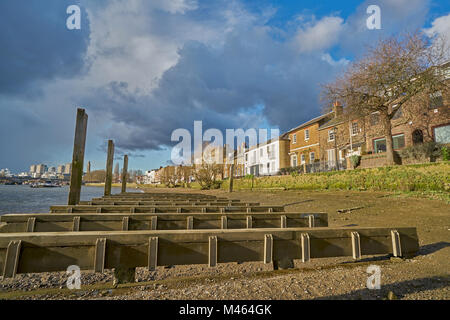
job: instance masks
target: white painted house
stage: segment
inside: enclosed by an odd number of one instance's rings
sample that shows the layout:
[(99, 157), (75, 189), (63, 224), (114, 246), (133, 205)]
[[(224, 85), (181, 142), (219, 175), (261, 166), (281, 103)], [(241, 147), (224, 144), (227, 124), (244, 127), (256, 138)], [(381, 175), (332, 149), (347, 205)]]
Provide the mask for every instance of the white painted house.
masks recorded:
[(289, 155), (288, 157), (289, 140), (283, 136), (282, 136), (257, 145), (249, 148), (245, 153), (245, 173), (257, 176), (270, 175), (274, 175), (278, 174), (281, 168), (289, 167)]

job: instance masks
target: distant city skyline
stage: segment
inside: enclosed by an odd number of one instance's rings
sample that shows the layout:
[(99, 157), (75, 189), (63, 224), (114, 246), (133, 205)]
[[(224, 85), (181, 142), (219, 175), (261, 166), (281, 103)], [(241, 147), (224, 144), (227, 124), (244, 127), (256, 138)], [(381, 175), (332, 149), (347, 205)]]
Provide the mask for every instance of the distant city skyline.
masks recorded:
[[(180, 127), (191, 131), (193, 122), (200, 119), (204, 122), (204, 130), (211, 128), (224, 129), (277, 127), (282, 132), (321, 114), (323, 107), (319, 98), (322, 84), (332, 81), (353, 61), (378, 40), (401, 32), (421, 30), (428, 36), (450, 35), (450, 2), (442, 0), (379, 0), (374, 3), (368, 0), (335, 1), (215, 0), (176, 0), (158, 1), (136, 0), (131, 7), (127, 1), (76, 1), (81, 10), (80, 30), (67, 29), (67, 8), (75, 2), (71, 0), (0, 0), (0, 12), (8, 12), (0, 20), (0, 29), (15, 35), (0, 37), (0, 56), (0, 148), (0, 166), (15, 172), (27, 171), (32, 163), (43, 163), (52, 166), (71, 161), (76, 109), (82, 107), (89, 114), (85, 158), (90, 160), (94, 170), (105, 167), (107, 139), (114, 139), (117, 159), (128, 153), (130, 167), (145, 170), (167, 165), (172, 149), (171, 133)], [(381, 29), (368, 29), (366, 22), (369, 5), (379, 5), (381, 16)]]

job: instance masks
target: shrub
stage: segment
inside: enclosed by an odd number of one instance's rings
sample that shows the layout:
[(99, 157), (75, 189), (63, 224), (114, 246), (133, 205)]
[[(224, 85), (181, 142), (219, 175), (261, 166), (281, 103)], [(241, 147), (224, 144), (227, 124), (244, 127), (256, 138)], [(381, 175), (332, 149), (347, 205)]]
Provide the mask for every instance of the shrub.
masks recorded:
[(402, 158), (406, 158), (418, 160), (432, 159), (436, 158), (440, 156), (440, 151), (439, 144), (435, 142), (427, 142), (408, 147), (403, 149), (398, 152)]
[(354, 168), (355, 168), (360, 164), (361, 156), (357, 155), (352, 155), (350, 158), (350, 160)]
[(441, 149), (442, 159), (445, 161), (449, 161), (450, 159), (450, 148), (446, 146), (443, 146)]

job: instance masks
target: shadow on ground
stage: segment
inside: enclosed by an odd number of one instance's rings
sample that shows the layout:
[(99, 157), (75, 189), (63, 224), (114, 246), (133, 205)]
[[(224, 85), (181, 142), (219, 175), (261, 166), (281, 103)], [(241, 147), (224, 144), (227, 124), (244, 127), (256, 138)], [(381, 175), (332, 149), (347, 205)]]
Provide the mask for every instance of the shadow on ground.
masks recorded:
[(450, 243), (441, 241), (442, 242), (439, 242), (422, 246), (421, 246), (419, 250), (418, 255), (426, 255), (431, 254), (445, 248), (450, 247)]
[[(450, 286), (450, 276), (445, 275), (443, 276), (438, 276), (427, 278), (423, 278), (405, 281), (384, 285), (381, 282), (381, 288), (378, 290), (370, 290), (366, 288), (357, 290), (346, 294), (321, 297), (316, 300), (364, 300), (387, 299), (389, 292), (393, 292), (397, 299), (401, 299), (408, 295), (420, 292), (445, 288)], [(441, 297), (441, 299), (445, 299), (445, 297)]]

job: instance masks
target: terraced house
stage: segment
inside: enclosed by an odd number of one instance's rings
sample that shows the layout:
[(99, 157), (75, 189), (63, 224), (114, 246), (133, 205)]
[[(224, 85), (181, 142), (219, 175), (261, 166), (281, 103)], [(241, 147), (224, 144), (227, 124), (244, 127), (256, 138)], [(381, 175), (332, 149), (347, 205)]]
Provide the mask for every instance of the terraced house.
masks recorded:
[(346, 159), (353, 155), (360, 155), (366, 151), (365, 119), (349, 119), (343, 112), (343, 106), (338, 102), (336, 102), (333, 107), (333, 118), (321, 125), (318, 129), (319, 133), (320, 161), (326, 163), (328, 168), (332, 168), (334, 169), (339, 166), (339, 169), (343, 169), (347, 167)]
[(300, 125), (290, 130), (283, 135), (289, 139), (289, 151), (290, 167), (296, 167), (305, 164), (310, 164), (320, 160), (321, 155), (319, 137), (319, 127), (333, 118), (334, 114), (334, 110), (332, 112), (322, 115)]
[(272, 139), (268, 141), (249, 148), (245, 153), (245, 164), (246, 174), (251, 174), (256, 176), (267, 175), (275, 175), (279, 173), (280, 169), (289, 167), (289, 158), (288, 154), (289, 150), (289, 141), (284, 134), (280, 137)]

